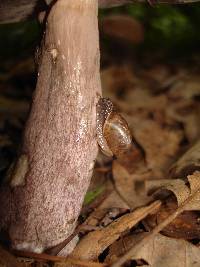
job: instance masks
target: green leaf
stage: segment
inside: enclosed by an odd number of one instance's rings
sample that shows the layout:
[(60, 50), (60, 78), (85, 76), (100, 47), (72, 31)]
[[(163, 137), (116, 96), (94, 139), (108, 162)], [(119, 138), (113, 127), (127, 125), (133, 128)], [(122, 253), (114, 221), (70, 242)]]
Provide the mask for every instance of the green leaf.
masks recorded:
[(88, 205), (89, 204), (98, 196), (103, 192), (105, 188), (103, 187), (105, 186), (99, 186), (101, 187), (97, 187), (95, 190), (89, 191), (87, 192), (84, 200), (84, 205)]

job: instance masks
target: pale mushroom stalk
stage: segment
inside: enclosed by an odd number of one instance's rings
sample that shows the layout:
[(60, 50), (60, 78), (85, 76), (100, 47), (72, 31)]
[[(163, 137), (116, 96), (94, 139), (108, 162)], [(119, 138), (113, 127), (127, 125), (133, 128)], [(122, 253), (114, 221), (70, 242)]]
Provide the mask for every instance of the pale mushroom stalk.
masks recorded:
[(35, 90), (30, 115), (25, 130), (22, 149), (23, 167), (21, 171), (16, 170), (10, 182), (10, 189), (2, 191), (0, 198), (1, 204), (0, 212), (3, 222), (7, 224), (12, 245), (15, 249), (41, 252), (48, 248), (58, 244), (68, 237), (74, 230), (86, 191), (89, 185), (98, 148), (96, 138), (96, 104), (101, 93), (99, 69), (98, 11), (98, 0), (58, 0), (52, 7), (47, 18), (39, 63), (37, 85)]

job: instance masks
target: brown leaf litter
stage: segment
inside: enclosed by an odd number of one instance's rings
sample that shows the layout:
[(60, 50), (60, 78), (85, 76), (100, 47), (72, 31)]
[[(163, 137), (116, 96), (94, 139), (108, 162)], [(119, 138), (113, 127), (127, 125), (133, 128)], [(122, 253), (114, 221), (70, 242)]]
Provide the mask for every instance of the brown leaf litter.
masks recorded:
[[(127, 153), (125, 159), (121, 161), (99, 155), (93, 177), (90, 190), (102, 186), (106, 189), (93, 202), (83, 206), (76, 233), (81, 238), (73, 253), (67, 258), (63, 258), (58, 255), (61, 249), (68, 244), (69, 240), (55, 250), (51, 250), (52, 255), (46, 254), (32, 254), (25, 252), (16, 252), (16, 257), (1, 248), (0, 253), (0, 262), (2, 266), (49, 266), (49, 262), (55, 266), (122, 266), (126, 262), (132, 260), (136, 266), (146, 265), (154, 267), (171, 266), (200, 267), (199, 250), (200, 229), (199, 225), (200, 195), (200, 152), (199, 129), (200, 107), (199, 103), (200, 89), (199, 74), (185, 69), (179, 66), (170, 66), (158, 64), (148, 68), (140, 67), (135, 68), (129, 65), (118, 65), (112, 64), (102, 71), (101, 78), (105, 97), (109, 97), (127, 120), (134, 138), (138, 146), (142, 156), (137, 158), (134, 153)], [(4, 129), (0, 135), (0, 149), (17, 148), (13, 141), (13, 132), (9, 137), (4, 127), (7, 121), (21, 132), (22, 125), (21, 118), (25, 116), (29, 103), (24, 100), (14, 107), (15, 100), (9, 99), (3, 92), (0, 98), (3, 104), (0, 110), (0, 126)], [(11, 102), (13, 107), (8, 115), (7, 111)], [(14, 113), (15, 120), (10, 115)], [(121, 36), (116, 38), (130, 38)]]

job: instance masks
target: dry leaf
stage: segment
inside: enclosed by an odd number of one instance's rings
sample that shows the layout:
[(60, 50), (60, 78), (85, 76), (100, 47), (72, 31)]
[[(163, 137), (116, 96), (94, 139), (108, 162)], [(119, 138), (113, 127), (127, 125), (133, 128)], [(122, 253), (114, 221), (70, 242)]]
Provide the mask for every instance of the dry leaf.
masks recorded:
[[(182, 213), (173, 220), (168, 226), (163, 229), (161, 233), (167, 236), (176, 238), (180, 238), (188, 240), (193, 239), (199, 239), (200, 237), (200, 233), (199, 214), (195, 211), (187, 211)], [(177, 209), (177, 203), (174, 197), (174, 196), (167, 198), (165, 203), (163, 203), (159, 211), (155, 214), (147, 216), (148, 217), (144, 219), (143, 224), (144, 224), (146, 229), (150, 231), (157, 225), (163, 221), (171, 214)]]
[[(137, 260), (141, 259), (147, 262), (148, 266), (155, 267), (177, 267), (188, 266), (186, 267), (200, 266), (200, 249), (196, 247), (187, 241), (174, 239), (166, 237), (158, 233), (150, 242), (144, 245), (138, 253), (136, 253), (132, 259)], [(108, 256), (106, 258), (106, 262), (110, 264), (115, 261), (129, 249), (135, 244), (136, 244), (141, 237), (145, 236), (145, 233), (141, 233), (133, 236), (133, 234), (125, 237), (116, 242), (110, 247)]]
[(193, 100), (181, 100), (179, 101), (175, 100), (177, 101), (172, 102), (167, 110), (167, 114), (172, 118), (183, 125), (184, 127), (185, 134), (187, 138), (190, 142), (192, 142), (196, 141), (199, 137), (200, 130), (199, 123), (200, 114), (199, 105)]
[(144, 233), (134, 234), (136, 233), (131, 233), (128, 235), (123, 236), (118, 240), (113, 243), (109, 248), (109, 251), (107, 256), (106, 257), (105, 262), (109, 264), (113, 263), (114, 262), (124, 254), (140, 240), (142, 236), (143, 236), (147, 233), (142, 232)]
[(123, 200), (116, 191), (113, 191), (102, 203), (98, 208), (100, 209), (104, 209), (115, 208), (115, 207), (125, 209), (129, 209), (129, 207)]
[[(120, 237), (123, 232), (130, 229), (146, 216), (156, 210), (160, 207), (160, 203), (161, 202), (157, 201), (146, 207), (139, 208), (136, 210), (119, 218), (104, 228), (90, 233), (83, 238), (78, 244), (72, 253), (72, 257), (90, 260), (96, 260), (100, 254), (111, 244)], [(87, 244), (93, 244), (90, 246)]]
[(199, 79), (199, 75), (195, 75), (187, 73), (187, 75), (182, 75), (183, 77), (176, 83), (171, 87), (169, 93), (168, 91), (168, 96), (171, 101), (171, 104), (167, 110), (168, 114), (184, 125), (185, 132), (187, 137), (190, 142), (194, 142), (199, 136), (200, 130), (199, 123), (200, 113), (199, 109), (198, 98), (200, 95)]
[(147, 192), (144, 187), (142, 181), (148, 179), (152, 178), (152, 172), (148, 171), (145, 169), (139, 171), (133, 174), (129, 174), (125, 168), (120, 164), (116, 161), (115, 162), (114, 160), (112, 169), (113, 173), (113, 178), (115, 183), (115, 187), (117, 191), (120, 195), (123, 200), (127, 203), (130, 208), (133, 208), (144, 205), (150, 202), (153, 199), (149, 196), (147, 196)]
[(166, 190), (169, 191), (173, 192), (176, 197), (178, 205), (182, 204), (189, 196), (190, 195), (190, 191), (189, 187), (185, 184), (184, 180), (178, 179), (160, 179), (158, 180), (151, 180), (146, 182), (146, 185), (147, 191), (153, 193), (155, 197), (159, 197), (163, 198), (169, 195), (169, 193), (165, 192)]
[(165, 81), (169, 79), (172, 75), (170, 68), (165, 64), (155, 64), (149, 68), (142, 71), (143, 78), (144, 78), (156, 81), (157, 83), (161, 84), (165, 83)]
[[(181, 204), (185, 203), (184, 210), (200, 210), (200, 172), (197, 171), (192, 174), (187, 176), (187, 179), (186, 183), (184, 180), (178, 179), (167, 179), (151, 181), (148, 181), (146, 186), (148, 187), (150, 191), (157, 189), (155, 188), (159, 189), (155, 192), (155, 195), (160, 195), (162, 194), (162, 190), (167, 190), (173, 192), (177, 200), (178, 206), (183, 205)], [(189, 187), (187, 184), (187, 180), (189, 182)]]
[(188, 150), (186, 152), (172, 167), (170, 172), (172, 177), (185, 177), (189, 174), (191, 174), (196, 170), (200, 170), (200, 141), (199, 141), (196, 143)]
[[(72, 266), (91, 267), (104, 267), (108, 265), (103, 263), (94, 262), (83, 260), (75, 259), (71, 257), (69, 257), (55, 256), (44, 253), (40, 253), (40, 254), (32, 252), (24, 251), (16, 251), (15, 249), (14, 253), (20, 257), (20, 259), (28, 258), (35, 259), (35, 264), (33, 265), (45, 267), (43, 266), (49, 266), (49, 263), (48, 265), (44, 265), (50, 262), (54, 263), (53, 264), (52, 266), (65, 266), (67, 267)], [(19, 265), (19, 266), (24, 267), (27, 265)], [(13, 265), (12, 267), (17, 267), (17, 265)], [(42, 265), (39, 264), (42, 263)]]
[(102, 71), (101, 72), (101, 78), (103, 94), (104, 96), (110, 98), (118, 107), (120, 101), (124, 102), (124, 108), (126, 108), (127, 104), (125, 101), (128, 99), (127, 95), (131, 90), (131, 92), (136, 88), (138, 87), (141, 82), (136, 76), (131, 69), (131, 68), (126, 65), (122, 65), (121, 67), (117, 66), (114, 65)]
[(145, 245), (134, 255), (133, 259), (142, 259), (146, 261), (151, 267), (181, 267), (185, 266), (190, 267), (200, 267), (200, 249), (188, 242), (180, 239), (174, 239), (170, 238), (157, 234), (154, 238)]
[(181, 139), (183, 138), (182, 133), (179, 129), (174, 129), (168, 126), (164, 127), (157, 122), (151, 119), (142, 119), (144, 120), (139, 120), (132, 123), (130, 122), (129, 124), (134, 133), (134, 135), (139, 144), (141, 144), (145, 152), (145, 157), (147, 164), (148, 168), (152, 169), (155, 171), (166, 171), (166, 168), (170, 165), (176, 154), (179, 151)]
[[(200, 208), (200, 185), (199, 181), (200, 177), (200, 172), (197, 171), (187, 177), (190, 185), (190, 193), (181, 186), (180, 195), (183, 197), (178, 199), (181, 200), (181, 198), (183, 202), (179, 203), (181, 205), (163, 221), (159, 224), (146, 236), (142, 239), (133, 247), (129, 250), (116, 262), (111, 266), (114, 267), (119, 267), (139, 251), (144, 245), (152, 240), (155, 236), (157, 234), (160, 232), (185, 210), (199, 210)], [(177, 197), (179, 193), (176, 189), (174, 192)], [(171, 187), (172, 191), (173, 187)]]
[(1, 247), (0, 248), (0, 266), (7, 267), (25, 267), (26, 265), (22, 263), (18, 262), (17, 258), (7, 251)]
[(84, 222), (84, 227), (85, 229), (85, 225), (89, 230), (90, 227), (90, 231), (95, 229), (95, 227), (98, 228), (101, 223), (102, 220), (106, 217), (110, 210), (111, 211), (115, 209), (116, 209), (123, 212), (129, 210), (129, 206), (126, 203), (119, 195), (114, 189), (112, 184), (110, 183), (111, 182), (107, 183), (107, 189), (110, 188), (110, 193), (106, 197), (95, 209), (87, 218)]
[(199, 88), (200, 80), (199, 75), (194, 75), (190, 73), (185, 73), (184, 78), (182, 74), (182, 78), (170, 88), (168, 95), (170, 98), (171, 99), (178, 100), (182, 99), (187, 100), (195, 99), (194, 98), (199, 96), (200, 94), (200, 86)]
[(145, 80), (139, 78), (138, 76), (131, 67), (126, 65), (118, 66), (114, 65), (106, 69), (101, 72), (101, 78), (103, 91), (103, 95), (112, 99), (117, 107), (123, 112), (136, 115), (137, 111), (140, 114), (144, 112), (147, 113), (150, 111), (159, 110), (165, 111), (167, 106), (168, 100), (165, 95), (153, 96), (151, 90), (150, 92), (149, 87)]

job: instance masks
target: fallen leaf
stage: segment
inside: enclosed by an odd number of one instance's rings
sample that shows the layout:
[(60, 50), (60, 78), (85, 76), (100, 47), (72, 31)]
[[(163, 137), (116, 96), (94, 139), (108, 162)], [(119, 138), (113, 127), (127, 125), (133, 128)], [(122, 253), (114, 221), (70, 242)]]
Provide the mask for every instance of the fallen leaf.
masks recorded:
[(180, 158), (171, 168), (170, 173), (171, 177), (185, 177), (189, 174), (191, 174), (196, 170), (200, 170), (200, 141), (198, 141), (180, 157)]
[[(114, 267), (118, 267), (120, 266), (135, 255), (143, 246), (152, 240), (155, 236), (157, 234), (160, 232), (184, 211), (187, 210), (199, 210), (200, 208), (200, 185), (199, 181), (200, 177), (200, 172), (197, 171), (187, 177), (190, 185), (190, 189), (189, 193), (188, 190), (184, 190), (184, 187), (181, 186), (181, 189), (180, 194), (183, 196), (178, 199), (181, 200), (181, 198), (183, 202), (179, 203), (181, 205), (178, 208), (163, 221), (159, 224), (148, 234), (129, 250), (118, 260), (111, 266)], [(178, 195), (177, 191), (178, 190), (174, 191), (176, 196)]]
[(130, 233), (127, 235), (123, 236), (116, 241), (110, 246), (109, 247), (109, 251), (107, 256), (106, 257), (105, 262), (109, 264), (111, 264), (116, 261), (140, 240), (142, 236), (143, 236), (147, 233), (142, 232), (144, 233), (134, 234), (136, 233)]
[(134, 75), (133, 71), (127, 65), (123, 65), (120, 67), (116, 65), (114, 65), (102, 71), (101, 72), (101, 78), (103, 94), (106, 97), (112, 99), (112, 100), (116, 106), (120, 107), (119, 104), (122, 100), (123, 106), (125, 109), (127, 106), (126, 100), (128, 100), (128, 95), (135, 89), (139, 86), (141, 82), (136, 75)]
[[(200, 210), (200, 173), (199, 171), (195, 171), (192, 175), (188, 175), (187, 178), (187, 182), (182, 179), (175, 179), (151, 181), (148, 182), (147, 185), (150, 190), (157, 188), (158, 190), (153, 194), (158, 196), (162, 194), (162, 190), (167, 190), (173, 192), (177, 200), (178, 206), (181, 206), (184, 202), (184, 210)], [(189, 183), (189, 187), (188, 185), (187, 183)]]
[(179, 81), (172, 86), (167, 94), (170, 100), (171, 104), (167, 110), (168, 114), (184, 125), (185, 132), (187, 137), (190, 142), (194, 142), (198, 139), (200, 131), (199, 122), (200, 113), (199, 109), (199, 105), (197, 101), (200, 95), (199, 79), (199, 75), (190, 74), (186, 72)]
[(141, 250), (136, 253), (136, 255), (132, 258), (137, 259), (142, 259), (146, 261), (151, 267), (181, 267), (185, 266), (190, 267), (200, 267), (200, 249), (188, 242), (184, 240), (180, 239), (175, 239), (171, 238), (158, 234), (153, 238), (153, 239), (141, 248)]
[(112, 191), (110, 195), (104, 200), (98, 208), (100, 209), (104, 209), (115, 208), (115, 207), (125, 209), (129, 209), (129, 207), (125, 201), (120, 197), (118, 193), (114, 190), (115, 191)]
[(198, 139), (200, 131), (199, 123), (200, 112), (199, 107), (194, 100), (183, 100), (179, 101), (176, 101), (172, 102), (170, 106), (167, 110), (167, 114), (172, 118), (183, 125), (185, 133), (185, 135), (190, 142), (194, 142)]
[[(191, 267), (200, 267), (200, 250), (199, 248), (184, 240), (178, 239), (169, 238), (164, 236), (158, 233), (151, 241), (143, 246), (132, 258), (137, 261), (142, 259), (146, 262), (148, 266), (155, 267), (180, 267), (184, 266)], [(108, 256), (106, 257), (106, 261), (109, 265), (116, 261), (131, 247), (138, 242), (141, 237), (145, 236), (145, 233), (141, 233), (134, 235), (136, 234), (129, 235), (115, 242), (110, 248)]]
[[(168, 226), (163, 229), (161, 233), (167, 236), (175, 238), (180, 238), (188, 240), (193, 239), (199, 239), (200, 237), (200, 233), (199, 214), (195, 211), (185, 211), (175, 218)], [(171, 214), (176, 210), (177, 206), (177, 202), (175, 201), (174, 197), (168, 197), (165, 203), (163, 203), (159, 211), (155, 214), (147, 216), (144, 220), (143, 223), (144, 224), (146, 229), (150, 231), (157, 225), (163, 221)]]
[(0, 246), (0, 266), (5, 267), (25, 267), (26, 265), (22, 263), (19, 262), (16, 257), (11, 254), (11, 253), (4, 249)]
[[(100, 254), (111, 244), (120, 237), (120, 236), (124, 231), (129, 230), (147, 215), (153, 212), (159, 208), (161, 203), (159, 201), (155, 201), (150, 205), (146, 207), (139, 208), (132, 212), (121, 217), (114, 221), (106, 227), (97, 231), (91, 232), (82, 239), (78, 244), (72, 253), (71, 256), (75, 258), (87, 259), (88, 260), (93, 260), (97, 259)], [(92, 246), (88, 246), (88, 244), (92, 244)]]
[(164, 127), (157, 122), (151, 119), (144, 119), (142, 120), (138, 120), (133, 123), (133, 119), (129, 124), (132, 130), (133, 128), (134, 135), (139, 144), (141, 144), (145, 152), (145, 157), (148, 169), (152, 169), (155, 171), (165, 171), (173, 161), (174, 157), (178, 152), (180, 148), (180, 143), (183, 137), (181, 130), (168, 126)]
[(151, 241), (146, 244), (134, 255), (133, 259), (142, 259), (146, 261), (151, 267), (164, 267), (168, 266), (173, 267), (181, 267), (185, 266), (190, 267), (200, 267), (200, 250), (199, 248), (184, 240), (170, 238), (157, 234)]
[(200, 95), (200, 89), (199, 84), (200, 82), (199, 75), (195, 75), (187, 73), (185, 73), (184, 77), (183, 77), (176, 83), (171, 87), (169, 92), (168, 93), (168, 97), (169, 95), (170, 99), (179, 100), (181, 99), (188, 100), (194, 99), (195, 97)]
[[(49, 255), (45, 253), (40, 253), (40, 254), (32, 252), (24, 251), (18, 251), (14, 250), (13, 252), (17, 255), (21, 257), (32, 258), (36, 260), (37, 261), (36, 264), (42, 262), (42, 264), (48, 262), (53, 262), (54, 264), (53, 266), (63, 266), (69, 267), (67, 266), (72, 266), (91, 267), (102, 267), (107, 266), (107, 264), (95, 262), (93, 262), (82, 260), (77, 259), (70, 257), (66, 257)], [(19, 267), (24, 267), (27, 265), (19, 265)], [(12, 267), (17, 267), (17, 265), (13, 265)]]
[(141, 170), (132, 174), (129, 174), (127, 170), (120, 164), (116, 161), (115, 162), (114, 160), (112, 169), (113, 173), (113, 178), (117, 192), (119, 193), (121, 197), (127, 204), (132, 209), (146, 204), (152, 201), (152, 197), (148, 196), (144, 186), (142, 186), (142, 182), (143, 180), (152, 178), (152, 172), (151, 172), (144, 168)]
[[(148, 226), (149, 222), (151, 226), (150, 228), (154, 227), (169, 217), (169, 215), (175, 213), (178, 206), (183, 206), (182, 211), (184, 211), (183, 213), (178, 215), (169, 225), (162, 230), (162, 232), (168, 235), (180, 238), (191, 239), (198, 239), (200, 234), (199, 222), (198, 219), (199, 215), (193, 211), (200, 210), (200, 185), (199, 181), (200, 177), (200, 172), (194, 170), (199, 170), (200, 141), (198, 142), (189, 149), (180, 158), (173, 166), (171, 171), (171, 175), (178, 176), (182, 175), (182, 179), (164, 179), (151, 181), (147, 181), (146, 185), (150, 191), (155, 191), (156, 187), (158, 189), (156, 192), (157, 197), (164, 196), (163, 190), (167, 190), (173, 192), (174, 196), (176, 197), (177, 203), (174, 202), (172, 197), (168, 197), (165, 201), (165, 205), (163, 205), (156, 215), (148, 216), (145, 221)], [(187, 174), (192, 173), (192, 176)]]

